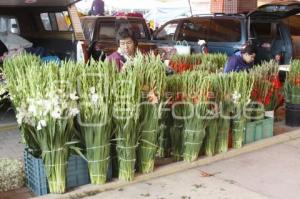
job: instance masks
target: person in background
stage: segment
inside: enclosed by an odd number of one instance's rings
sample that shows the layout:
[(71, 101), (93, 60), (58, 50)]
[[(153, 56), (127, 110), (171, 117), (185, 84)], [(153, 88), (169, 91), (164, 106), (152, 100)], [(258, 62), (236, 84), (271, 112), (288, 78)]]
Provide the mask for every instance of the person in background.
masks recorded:
[(115, 62), (117, 66), (119, 71), (121, 71), (123, 68), (124, 63), (129, 60), (133, 59), (137, 51), (138, 43), (138, 42), (133, 33), (126, 28), (124, 29), (118, 33), (117, 39), (119, 47), (118, 50), (107, 57), (107, 60)]
[(231, 72), (248, 71), (253, 65), (255, 58), (256, 54), (256, 50), (255, 45), (254, 45), (250, 43), (245, 44), (241, 50), (240, 56), (235, 54), (230, 57), (224, 67), (224, 72), (227, 73)]
[(276, 52), (273, 59), (274, 59), (274, 60), (277, 64), (281, 65), (283, 61), (282, 59), (283, 57), (281, 52)]
[(104, 16), (104, 1), (102, 0), (93, 0), (93, 1), (90, 11), (89, 10), (90, 15), (100, 16)]

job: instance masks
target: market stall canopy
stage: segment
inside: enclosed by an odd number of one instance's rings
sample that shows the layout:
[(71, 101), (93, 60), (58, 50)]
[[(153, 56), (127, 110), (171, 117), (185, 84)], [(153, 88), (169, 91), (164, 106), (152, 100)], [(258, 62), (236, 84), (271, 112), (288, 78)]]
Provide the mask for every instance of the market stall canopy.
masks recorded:
[(80, 1), (81, 0), (1, 0), (0, 2), (0, 6), (3, 7), (26, 7), (30, 6), (35, 7), (56, 7), (65, 7)]
[(192, 13), (191, 12), (188, 1), (176, 0), (177, 1), (172, 1), (159, 4), (159, 5), (152, 9), (147, 13), (146, 12), (145, 17), (148, 21), (153, 20), (157, 25), (161, 25), (166, 22), (170, 20), (178, 18), (183, 17), (191, 16), (191, 14), (195, 15), (200, 14), (206, 14), (210, 13), (210, 2), (209, 0), (205, 0), (191, 1)]
[(117, 9), (121, 9), (136, 10), (140, 9), (141, 10), (149, 10), (158, 6), (161, 4), (159, 1), (155, 0), (121, 0), (123, 1), (117, 0), (106, 0), (105, 3), (106, 5), (104, 6), (111, 7)]
[(88, 15), (89, 10), (90, 11), (92, 4), (93, 0), (82, 0), (80, 1), (75, 4), (78, 11), (79, 12), (85, 15)]
[[(134, 0), (104, 0), (105, 4), (105, 9), (108, 10), (112, 11), (127, 10), (150, 10), (161, 5), (161, 3), (157, 0), (138, 0), (140, 1)], [(81, 0), (80, 2), (76, 3), (76, 6), (79, 12), (83, 14), (87, 15), (89, 11), (91, 8), (93, 0)]]
[(156, 26), (162, 25), (164, 23), (169, 20), (181, 17), (185, 17), (187, 12), (188, 14), (189, 12), (189, 8), (185, 7), (171, 8), (164, 7), (166, 8), (155, 8), (145, 14), (145, 19), (148, 21), (152, 20), (153, 21), (156, 23)]

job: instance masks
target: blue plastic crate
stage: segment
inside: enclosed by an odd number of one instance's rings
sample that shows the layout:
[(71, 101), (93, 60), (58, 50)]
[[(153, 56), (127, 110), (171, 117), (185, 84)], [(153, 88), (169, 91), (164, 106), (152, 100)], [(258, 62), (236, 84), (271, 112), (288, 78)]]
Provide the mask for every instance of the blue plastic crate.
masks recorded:
[[(26, 177), (26, 183), (28, 188), (36, 195), (44, 195), (49, 193), (49, 190), (46, 176), (42, 159), (40, 158), (36, 158), (29, 153), (27, 149), (25, 149), (24, 154), (25, 171)], [(75, 155), (71, 155), (68, 161), (67, 174), (67, 189), (79, 186), (90, 183), (88, 171), (88, 166), (86, 161), (82, 157)]]
[(86, 161), (84, 159), (77, 155), (71, 155), (68, 162), (67, 175), (67, 188), (71, 188), (83, 185), (90, 183), (90, 181), (88, 171), (88, 165)]
[(42, 159), (36, 158), (32, 155), (29, 153), (27, 149), (25, 149), (24, 152), (24, 162), (25, 166), (26, 182), (28, 188), (36, 195), (44, 195), (50, 192), (49, 191), (47, 180), (43, 163)]

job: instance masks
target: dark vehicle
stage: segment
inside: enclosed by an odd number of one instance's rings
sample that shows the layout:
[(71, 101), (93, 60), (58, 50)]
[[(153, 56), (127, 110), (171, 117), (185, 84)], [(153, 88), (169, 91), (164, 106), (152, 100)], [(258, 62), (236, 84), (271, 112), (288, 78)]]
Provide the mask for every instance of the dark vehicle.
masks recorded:
[[(272, 59), (276, 54), (280, 54), (282, 58), (282, 63), (287, 64), (294, 57), (299, 57), (299, 50), (297, 53), (293, 50), (296, 43), (292, 39), (288, 22), (282, 20), (290, 16), (294, 15), (300, 11), (300, 2), (293, 1), (282, 2), (267, 4), (262, 6), (251, 12), (246, 15), (242, 14), (220, 14), (197, 16), (172, 20), (166, 23), (154, 33), (154, 38), (159, 48), (175, 45), (177, 41), (187, 40), (192, 49), (192, 52), (199, 52), (198, 40), (206, 40), (208, 47), (210, 53), (219, 52), (231, 55), (240, 49), (243, 44), (248, 40), (252, 40), (257, 46), (257, 61)], [(271, 45), (268, 48), (263, 46), (267, 43)]]
[(139, 17), (115, 16), (89, 16), (81, 18), (81, 22), (84, 33), (88, 47), (88, 59), (91, 55), (94, 59), (98, 60), (101, 55), (102, 55), (101, 59), (105, 59), (105, 56), (117, 50), (118, 46), (116, 38), (118, 32), (123, 29), (126, 28), (132, 31), (137, 39), (139, 48), (143, 52), (147, 52), (156, 49), (156, 45), (151, 42), (151, 36), (148, 28), (144, 19)]
[[(74, 4), (80, 0), (66, 0), (62, 1), (56, 0), (37, 0), (33, 1), (15, 0), (7, 0), (5, 1), (0, 1), (0, 32), (5, 32), (7, 31), (18, 34), (22, 37), (33, 43), (33, 47), (42, 47), (51, 55), (55, 55), (62, 59), (71, 59), (76, 60), (76, 50), (77, 40), (84, 40), (76, 9)], [(69, 16), (73, 20), (68, 20)]]

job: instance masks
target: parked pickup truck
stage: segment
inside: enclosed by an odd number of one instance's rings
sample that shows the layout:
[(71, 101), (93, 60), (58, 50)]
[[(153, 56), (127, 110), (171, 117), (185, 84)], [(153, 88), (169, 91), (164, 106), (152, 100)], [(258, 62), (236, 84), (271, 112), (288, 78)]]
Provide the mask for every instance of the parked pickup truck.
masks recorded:
[(106, 56), (117, 50), (118, 46), (116, 38), (118, 32), (123, 29), (127, 28), (133, 32), (138, 41), (138, 48), (143, 52), (147, 52), (156, 49), (156, 45), (151, 41), (151, 37), (150, 32), (148, 28), (144, 19), (139, 17), (115, 16), (87, 16), (81, 18), (81, 22), (86, 41), (87, 47), (87, 55), (88, 59), (92, 56), (96, 60), (100, 59), (104, 60)]

